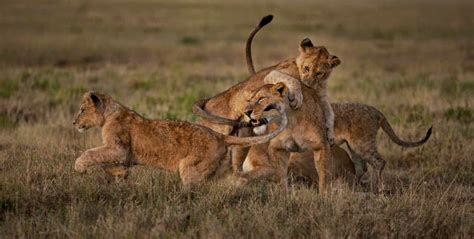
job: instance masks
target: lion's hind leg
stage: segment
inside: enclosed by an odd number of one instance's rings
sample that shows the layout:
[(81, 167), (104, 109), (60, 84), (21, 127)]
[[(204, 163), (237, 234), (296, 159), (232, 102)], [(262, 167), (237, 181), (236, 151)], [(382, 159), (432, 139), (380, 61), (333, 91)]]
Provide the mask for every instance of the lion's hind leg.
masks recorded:
[(199, 151), (192, 154), (180, 160), (179, 167), (178, 169), (183, 185), (187, 186), (196, 185), (204, 182), (214, 176), (220, 176), (216, 175), (220, 165), (223, 164), (228, 156), (227, 148), (225, 146), (219, 147), (209, 147), (209, 151)]
[(377, 150), (375, 142), (371, 142), (367, 143), (358, 145), (354, 145), (353, 148), (356, 154), (359, 155), (362, 159), (367, 161), (377, 172), (378, 183), (380, 187), (378, 191), (383, 190), (383, 181), (382, 174), (383, 170), (385, 167), (386, 162)]
[(352, 149), (347, 141), (346, 140), (346, 144), (349, 151), (351, 155), (351, 159), (354, 165), (355, 170), (356, 182), (356, 183), (360, 183), (361, 179), (363, 176), (367, 171), (367, 164), (366, 160), (363, 159), (362, 156), (357, 153)]

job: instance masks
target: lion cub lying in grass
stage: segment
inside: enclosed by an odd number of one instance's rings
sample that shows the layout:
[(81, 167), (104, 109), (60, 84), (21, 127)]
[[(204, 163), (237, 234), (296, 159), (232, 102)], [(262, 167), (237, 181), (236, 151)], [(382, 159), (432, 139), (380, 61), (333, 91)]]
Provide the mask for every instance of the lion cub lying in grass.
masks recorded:
[(88, 167), (95, 165), (101, 165), (109, 173), (119, 178), (125, 178), (128, 174), (128, 168), (136, 164), (142, 164), (178, 172), (184, 185), (197, 184), (211, 177), (223, 175), (230, 167), (229, 146), (248, 146), (263, 143), (271, 139), (284, 130), (287, 125), (287, 119), (285, 114), (281, 114), (281, 123), (277, 130), (264, 136), (248, 137), (242, 138), (222, 135), (205, 127), (187, 122), (164, 120), (150, 120), (145, 118), (117, 102), (107, 95), (90, 91), (85, 94), (79, 111), (76, 116), (73, 123), (78, 131), (82, 132), (92, 127), (100, 127), (102, 131), (103, 146), (87, 150), (75, 161), (75, 170), (79, 172), (85, 172)]
[[(415, 147), (424, 144), (431, 137), (432, 128), (429, 128), (424, 138), (415, 142), (407, 142), (400, 139), (395, 133), (384, 115), (375, 108), (367, 105), (354, 103), (339, 103), (331, 105), (335, 115), (334, 126), (334, 131), (337, 145), (347, 142), (356, 170), (358, 181), (365, 172), (367, 162), (373, 166), (378, 172), (379, 182), (381, 182), (381, 175), (386, 162), (382, 157), (377, 150), (376, 138), (378, 130), (381, 128), (385, 131), (392, 141), (401, 146), (406, 147)], [(273, 121), (272, 109), (276, 107), (281, 108), (288, 108), (288, 100), (280, 94), (274, 92), (273, 88), (281, 88), (285, 86), (282, 82), (274, 85), (267, 85), (259, 89), (254, 93), (254, 97), (249, 102), (248, 109), (251, 120), (255, 122), (269, 122)], [(305, 146), (304, 141), (300, 139), (306, 128), (302, 125), (294, 126), (294, 116), (296, 112), (289, 112), (289, 127), (281, 134), (269, 142), (268, 152), (277, 149), (293, 152), (303, 152), (311, 148)], [(275, 167), (272, 173), (286, 175), (287, 165), (288, 161), (281, 161), (278, 159), (274, 159), (270, 152), (266, 158), (266, 154), (260, 152), (257, 157), (247, 157), (244, 164), (257, 165), (262, 165), (261, 160), (271, 160), (284, 166), (282, 167)], [(253, 170), (264, 170), (268, 171), (269, 169), (259, 168), (261, 169), (252, 169), (244, 174), (248, 177), (251, 175), (258, 175), (258, 172), (250, 172)], [(259, 129), (260, 132), (265, 132), (265, 129)], [(267, 126), (259, 126), (265, 128)], [(252, 156), (251, 152), (248, 156)]]
[[(302, 182), (311, 184), (315, 183), (317, 185), (318, 180), (318, 176), (316, 168), (315, 161), (319, 160), (318, 156), (316, 156), (316, 160), (313, 159), (314, 156), (312, 151), (308, 151), (301, 153), (291, 153), (289, 162), (288, 163), (288, 172), (289, 178), (297, 182)], [(334, 178), (341, 179), (351, 185), (355, 182), (355, 168), (353, 163), (350, 157), (345, 150), (338, 146), (333, 146), (331, 150), (332, 159), (328, 163), (331, 174)]]

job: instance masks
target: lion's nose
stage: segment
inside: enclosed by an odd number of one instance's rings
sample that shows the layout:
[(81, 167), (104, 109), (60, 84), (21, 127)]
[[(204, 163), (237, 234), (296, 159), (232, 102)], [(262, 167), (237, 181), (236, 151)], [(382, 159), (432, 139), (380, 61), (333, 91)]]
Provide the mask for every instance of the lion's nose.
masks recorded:
[(249, 110), (244, 113), (249, 117), (250, 117), (253, 111), (251, 110)]

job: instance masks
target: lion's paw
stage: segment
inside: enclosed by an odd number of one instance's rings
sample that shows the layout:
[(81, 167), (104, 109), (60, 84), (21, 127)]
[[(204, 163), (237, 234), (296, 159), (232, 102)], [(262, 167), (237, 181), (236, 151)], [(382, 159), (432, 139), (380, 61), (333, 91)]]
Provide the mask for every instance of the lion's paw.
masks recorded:
[(85, 173), (87, 169), (87, 165), (82, 161), (78, 159), (79, 160), (76, 160), (74, 169), (76, 170), (74, 171), (81, 173)]
[(294, 109), (298, 109), (302, 106), (303, 102), (303, 95), (301, 91), (300, 92), (294, 93), (290, 93), (288, 96), (288, 98), (290, 102), (290, 106)]

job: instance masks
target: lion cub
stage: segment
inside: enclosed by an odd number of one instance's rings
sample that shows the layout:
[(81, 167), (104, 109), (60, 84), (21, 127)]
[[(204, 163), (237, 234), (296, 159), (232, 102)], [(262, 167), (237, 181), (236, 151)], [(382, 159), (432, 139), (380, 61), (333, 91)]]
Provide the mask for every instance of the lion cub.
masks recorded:
[[(415, 142), (407, 142), (400, 139), (395, 133), (384, 115), (374, 107), (367, 105), (355, 103), (338, 103), (332, 105), (335, 115), (334, 125), (335, 141), (337, 145), (347, 142), (355, 167), (357, 181), (365, 172), (367, 162), (378, 171), (379, 182), (381, 182), (381, 175), (386, 163), (377, 150), (376, 138), (378, 130), (382, 128), (392, 141), (401, 146), (406, 147), (415, 147), (423, 144), (431, 137), (432, 127), (429, 128), (424, 138)], [(272, 89), (276, 87), (281, 88), (283, 83), (278, 83), (273, 86), (261, 87), (254, 95), (256, 96), (249, 101), (249, 114), (252, 121), (257, 122), (271, 122), (274, 117), (271, 110), (277, 107), (284, 107), (289, 103), (281, 95), (272, 93)], [(284, 145), (290, 145), (294, 144), (293, 139), (298, 144), (303, 141), (289, 138), (281, 140), (285, 135), (285, 131), (270, 142), (270, 146), (275, 141), (280, 140), (279, 144)], [(304, 131), (298, 131), (298, 133), (291, 136), (300, 138), (299, 134), (308, 133)], [(300, 146), (297, 152), (302, 152), (308, 150)], [(292, 124), (292, 116), (289, 114), (290, 127)], [(245, 160), (261, 160), (258, 158), (248, 158)], [(298, 126), (305, 128), (302, 124)], [(252, 161), (248, 163), (254, 164)]]
[[(327, 81), (333, 68), (339, 65), (341, 62), (337, 56), (330, 54), (326, 48), (322, 46), (314, 46), (310, 39), (306, 38), (300, 43), (299, 50), (299, 54), (296, 58), (295, 62), (298, 70), (297, 75), (299, 75), (302, 83), (309, 87), (314, 89), (319, 100), (319, 104), (323, 111), (323, 123), (326, 128), (326, 136), (330, 144), (334, 145), (334, 113), (331, 107), (327, 91)], [(289, 68), (283, 68), (281, 69), (277, 69), (269, 73), (265, 79), (265, 83), (277, 83), (282, 81), (280, 79), (297, 80), (299, 80), (290, 76), (295, 73)]]
[(78, 131), (82, 132), (92, 127), (100, 127), (102, 131), (103, 146), (87, 150), (75, 161), (75, 170), (79, 172), (85, 172), (88, 167), (95, 165), (101, 165), (109, 173), (117, 177), (125, 178), (128, 174), (128, 168), (136, 164), (142, 164), (178, 172), (184, 185), (196, 184), (214, 176), (223, 175), (230, 167), (229, 146), (240, 145), (248, 146), (266, 142), (274, 137), (284, 130), (287, 124), (286, 114), (281, 114), (281, 123), (278, 129), (271, 133), (264, 136), (248, 137), (244, 138), (222, 135), (205, 127), (187, 122), (164, 120), (149, 120), (112, 99), (110, 96), (90, 91), (85, 94), (79, 111), (75, 117), (73, 124)]

